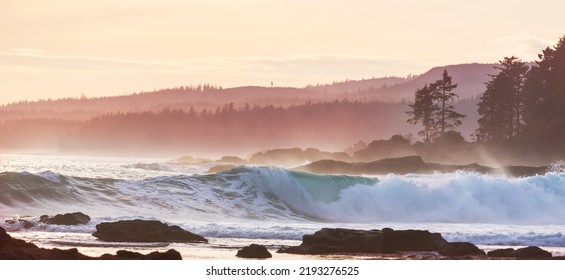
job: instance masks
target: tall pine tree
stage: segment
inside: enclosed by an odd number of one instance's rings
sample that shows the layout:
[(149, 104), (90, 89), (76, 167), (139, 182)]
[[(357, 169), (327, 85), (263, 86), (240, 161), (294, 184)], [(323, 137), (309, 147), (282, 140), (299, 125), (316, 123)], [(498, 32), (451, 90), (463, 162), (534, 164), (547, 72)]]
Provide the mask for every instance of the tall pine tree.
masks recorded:
[(542, 139), (551, 140), (556, 143), (565, 143), (565, 37), (561, 37), (555, 48), (547, 48), (539, 55), (540, 61), (537, 61), (528, 74), (524, 86), (524, 95), (525, 101), (524, 111), (527, 134)]
[(517, 136), (522, 131), (523, 121), (523, 109), (524, 105), (523, 88), (524, 81), (528, 68), (525, 63), (513, 56), (511, 57), (506, 57), (500, 62), (501, 66), (494, 67), (501, 71), (496, 75), (491, 75), (491, 79), (486, 85), (486, 91), (484, 92), (478, 105), (479, 121), (479, 127), (476, 132), (477, 139), (481, 141), (499, 141)]
[(438, 109), (435, 113), (435, 124), (441, 135), (445, 134), (447, 130), (451, 131), (463, 123), (461, 120), (466, 116), (455, 111), (454, 107), (451, 103), (458, 95), (453, 91), (457, 88), (457, 84), (452, 84), (452, 77), (448, 75), (448, 73), (445, 68), (441, 79), (436, 81), (430, 85), (433, 91), (434, 99), (437, 103)]
[(438, 108), (434, 101), (434, 92), (427, 84), (422, 88), (415, 90), (415, 98), (413, 104), (409, 105), (412, 109), (412, 111), (405, 112), (411, 117), (407, 121), (408, 123), (413, 124), (422, 123), (424, 129), (417, 133), (425, 138), (425, 142), (430, 142), (432, 138), (436, 135), (435, 124), (435, 118), (434, 120), (435, 113), (438, 109)]
[(406, 112), (409, 116), (408, 123), (414, 124), (421, 123), (423, 126), (423, 130), (419, 132), (419, 135), (424, 136), (425, 141), (429, 142), (437, 136), (441, 136), (448, 132), (453, 130), (462, 123), (461, 120), (465, 116), (455, 111), (452, 102), (457, 96), (454, 91), (458, 84), (452, 84), (452, 78), (448, 75), (447, 70), (443, 71), (442, 79), (436, 81), (430, 85), (426, 85), (422, 88), (415, 90), (415, 96), (414, 103), (409, 105), (413, 110)]

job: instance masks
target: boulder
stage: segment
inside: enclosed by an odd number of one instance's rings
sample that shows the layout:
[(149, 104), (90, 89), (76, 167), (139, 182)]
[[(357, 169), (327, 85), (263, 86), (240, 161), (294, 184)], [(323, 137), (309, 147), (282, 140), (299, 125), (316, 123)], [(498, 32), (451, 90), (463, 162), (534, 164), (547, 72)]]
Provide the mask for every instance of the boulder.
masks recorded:
[(128, 220), (113, 222), (106, 222), (96, 225), (96, 231), (92, 235), (104, 241), (115, 242), (175, 242), (198, 243), (207, 243), (208, 241), (203, 237), (192, 233), (177, 226), (170, 226), (159, 221), (149, 221), (136, 219), (138, 220)]
[(488, 257), (501, 258), (512, 258), (512, 254), (515, 250), (512, 248), (507, 248), (503, 249), (498, 249), (490, 251), (487, 254)]
[(76, 212), (74, 213), (58, 214), (53, 217), (50, 217), (46, 215), (42, 215), (40, 218), (40, 222), (47, 224), (62, 225), (74, 225), (87, 224), (92, 219), (87, 215), (80, 212)]
[(369, 253), (382, 251), (383, 242), (382, 232), (378, 230), (359, 230), (336, 228), (325, 228), (316, 232), (312, 235), (303, 235), (303, 243), (295, 249), (302, 249), (302, 254), (320, 254), (343, 253)]
[(476, 255), (486, 255), (484, 251), (479, 249), (476, 245), (468, 242), (450, 242), (443, 245), (438, 252), (444, 256), (455, 256)]
[(126, 251), (118, 251), (116, 255), (106, 254), (100, 257), (90, 257), (82, 254), (75, 248), (64, 250), (55, 248), (53, 249), (38, 248), (35, 244), (11, 237), (1, 226), (0, 228), (0, 260), (89, 260), (93, 259), (114, 260), (165, 260), (182, 259), (179, 252), (172, 249), (166, 252), (153, 252), (146, 255), (138, 253)]
[(531, 259), (545, 259), (553, 257), (551, 253), (536, 246), (531, 246), (527, 247), (521, 248), (515, 250), (515, 249), (510, 248), (493, 250), (488, 253), (488, 257), (505, 258)]
[(398, 251), (437, 251), (443, 244), (448, 243), (441, 236), (441, 234), (418, 230), (394, 230), (386, 228), (382, 230), (359, 230), (336, 228), (325, 228), (310, 235), (304, 235), (302, 244), (298, 246), (286, 247), (281, 248), (278, 252), (296, 254), (324, 254), (347, 253), (390, 253)]
[(250, 245), (243, 248), (237, 252), (236, 256), (242, 258), (271, 258), (272, 256), (265, 246), (261, 245), (253, 244)]
[(552, 254), (551, 253), (536, 246), (528, 246), (530, 247), (520, 248), (515, 250), (512, 254), (515, 258), (538, 259), (551, 258)]

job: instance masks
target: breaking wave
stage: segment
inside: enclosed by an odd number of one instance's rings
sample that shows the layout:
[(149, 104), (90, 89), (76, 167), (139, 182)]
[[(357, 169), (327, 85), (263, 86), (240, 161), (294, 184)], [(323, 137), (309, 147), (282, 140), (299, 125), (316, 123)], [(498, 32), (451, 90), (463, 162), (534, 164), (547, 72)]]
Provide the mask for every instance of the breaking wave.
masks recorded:
[(331, 175), (317, 175), (273, 167), (251, 167), (241, 166), (225, 172), (206, 175), (185, 175), (163, 176), (137, 180), (74, 177), (52, 172), (35, 173), (21, 172), (0, 172), (0, 209), (2, 216), (15, 215), (36, 215), (74, 211), (81, 211), (98, 217), (119, 216), (140, 216), (172, 221), (239, 221), (243, 220), (286, 221), (362, 222), (367, 223), (400, 222), (525, 224), (565, 224), (565, 174), (555, 173), (523, 178), (512, 178), (464, 172), (445, 174), (417, 175), (389, 175), (376, 178), (359, 176)]

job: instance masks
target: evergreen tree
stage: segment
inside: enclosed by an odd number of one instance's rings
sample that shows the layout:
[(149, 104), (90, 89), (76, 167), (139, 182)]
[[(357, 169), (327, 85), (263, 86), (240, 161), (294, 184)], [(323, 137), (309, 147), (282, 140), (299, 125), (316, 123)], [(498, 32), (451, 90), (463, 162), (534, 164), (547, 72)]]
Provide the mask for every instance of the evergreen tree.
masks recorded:
[(409, 105), (412, 109), (412, 111), (405, 112), (411, 117), (407, 121), (408, 123), (413, 124), (422, 123), (424, 129), (418, 132), (419, 136), (424, 136), (425, 142), (430, 142), (431, 138), (436, 135), (434, 117), (436, 112), (438, 108), (434, 101), (433, 90), (426, 84), (424, 87), (415, 91), (415, 99), (413, 104)]
[(528, 69), (525, 63), (513, 56), (511, 57), (506, 57), (500, 62), (501, 66), (496, 68), (501, 71), (496, 75), (491, 75), (491, 79), (486, 85), (486, 91), (484, 92), (478, 105), (478, 112), (480, 116), (479, 124), (476, 134), (479, 141), (498, 141), (511, 138), (520, 134), (523, 124), (523, 111), (524, 103), (523, 90), (524, 79)]
[(442, 74), (442, 79), (436, 81), (429, 86), (432, 89), (435, 102), (437, 103), (438, 109), (435, 113), (435, 119), (434, 123), (442, 136), (447, 130), (451, 131), (458, 126), (462, 124), (461, 119), (466, 116), (455, 111), (453, 106), (451, 103), (458, 95), (453, 91), (457, 88), (457, 84), (452, 84), (452, 77), (448, 75), (446, 68)]
[(561, 142), (565, 136), (565, 36), (562, 37), (554, 48), (547, 48), (539, 55), (540, 61), (537, 62), (528, 73), (524, 86), (524, 95), (525, 101), (524, 111), (526, 126), (529, 135), (549, 139), (556, 139)]

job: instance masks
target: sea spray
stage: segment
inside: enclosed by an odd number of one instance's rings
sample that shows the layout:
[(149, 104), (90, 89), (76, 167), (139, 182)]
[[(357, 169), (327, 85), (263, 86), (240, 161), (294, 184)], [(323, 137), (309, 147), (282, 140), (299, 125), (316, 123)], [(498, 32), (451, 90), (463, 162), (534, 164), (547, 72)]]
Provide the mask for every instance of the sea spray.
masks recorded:
[(276, 222), (295, 221), (353, 222), (374, 223), (392, 222), (524, 224), (565, 224), (565, 173), (554, 173), (522, 178), (486, 175), (469, 172), (419, 175), (415, 174), (372, 177), (336, 175), (317, 175), (272, 167), (249, 167), (241, 166), (225, 172), (205, 175), (189, 175), (159, 176), (142, 179), (91, 178), (67, 176), (54, 172), (33, 173), (23, 172), (0, 172), (0, 213), (4, 216), (53, 214), (80, 210), (96, 217), (135, 216), (174, 221), (272, 221)]

